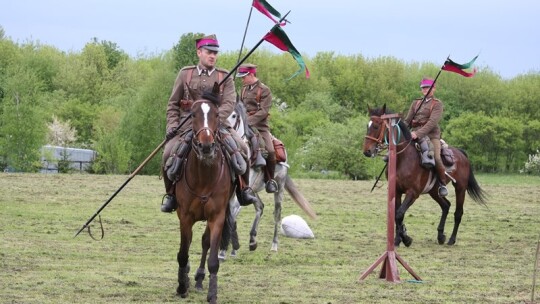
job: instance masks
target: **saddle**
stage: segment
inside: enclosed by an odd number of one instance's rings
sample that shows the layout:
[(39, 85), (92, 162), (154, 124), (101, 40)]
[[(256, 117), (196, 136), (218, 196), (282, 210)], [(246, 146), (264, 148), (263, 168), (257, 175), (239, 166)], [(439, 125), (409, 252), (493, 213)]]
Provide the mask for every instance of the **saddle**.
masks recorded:
[[(260, 134), (258, 130), (249, 126), (247, 134), (248, 142), (250, 149), (251, 153), (250, 157), (251, 163), (253, 167), (262, 167), (266, 165), (266, 161), (268, 154), (264, 141), (260, 136)], [(272, 135), (272, 141), (275, 151), (276, 163), (285, 162), (287, 160), (285, 147), (282, 141)]]
[(444, 165), (449, 167), (454, 165), (455, 163), (455, 157), (453, 151), (450, 149), (448, 144), (442, 139), (441, 140), (441, 158)]
[[(192, 148), (192, 143), (193, 133), (190, 128), (181, 139), (172, 147), (171, 154), (165, 164), (165, 169), (167, 176), (171, 181), (176, 182), (180, 180), (183, 175), (182, 173), (189, 153)], [(220, 144), (223, 152), (229, 163), (232, 174), (232, 176), (245, 174), (247, 168), (247, 163), (245, 158), (242, 154), (240, 145), (234, 139), (230, 134), (228, 130), (224, 128), (220, 128), (218, 134), (218, 141)]]

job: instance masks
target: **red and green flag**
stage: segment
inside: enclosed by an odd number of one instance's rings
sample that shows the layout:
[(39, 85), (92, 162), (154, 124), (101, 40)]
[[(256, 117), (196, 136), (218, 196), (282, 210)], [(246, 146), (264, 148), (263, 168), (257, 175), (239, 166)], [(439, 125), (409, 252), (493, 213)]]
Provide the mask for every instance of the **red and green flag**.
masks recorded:
[(272, 44), (281, 50), (289, 52), (297, 62), (300, 67), (300, 69), (292, 75), (289, 79), (290, 79), (296, 76), (303, 70), (305, 70), (306, 78), (309, 78), (310, 74), (301, 55), (300, 54), (291, 42), (290, 40), (279, 24), (277, 24), (262, 38)]
[(476, 60), (478, 56), (477, 54), (470, 62), (463, 64), (459, 64), (453, 61), (449, 58), (446, 60), (443, 66), (442, 70), (444, 70), (460, 74), (461, 75), (466, 77), (470, 77), (474, 76), (478, 69), (474, 68), (471, 73), (464, 70), (470, 69)]
[(258, 10), (276, 23), (279, 23), (273, 18), (276, 17), (281, 20), (281, 14), (268, 3), (267, 1), (263, 0), (253, 0), (252, 6)]

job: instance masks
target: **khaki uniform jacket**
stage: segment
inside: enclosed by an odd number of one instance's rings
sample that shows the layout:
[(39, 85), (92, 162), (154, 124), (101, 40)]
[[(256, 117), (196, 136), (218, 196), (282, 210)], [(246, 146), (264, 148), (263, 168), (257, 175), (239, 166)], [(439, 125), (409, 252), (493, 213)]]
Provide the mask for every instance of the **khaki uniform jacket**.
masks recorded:
[[(269, 121), (268, 123), (269, 112), (272, 105), (272, 97), (271, 90), (259, 80), (253, 84), (244, 86), (242, 89), (241, 98), (245, 105), (248, 116), (248, 124), (256, 128), (260, 131), (269, 131)], [(257, 95), (260, 94), (258, 101), (257, 99)]]
[[(182, 100), (188, 100), (195, 101), (196, 96), (190, 96), (187, 87), (189, 81), (189, 87), (198, 93), (200, 98), (205, 90), (212, 90), (214, 83), (224, 78), (228, 74), (227, 70), (216, 68), (208, 74), (200, 73), (196, 66), (189, 66), (181, 69), (178, 74), (168, 102), (167, 111), (167, 130), (171, 130), (179, 125), (181, 120), (189, 114), (189, 110), (186, 109), (186, 105), (182, 110), (181, 103)], [(234, 109), (236, 101), (236, 92), (234, 86), (233, 79), (229, 77), (222, 86), (220, 113), (219, 114), (222, 125), (230, 127), (227, 119)], [(190, 124), (190, 120), (183, 126), (181, 131), (185, 130)], [(192, 70), (191, 80), (187, 79), (189, 70)], [(219, 72), (223, 75), (218, 76)]]
[(419, 111), (416, 113), (422, 99), (421, 97), (413, 101), (404, 122), (408, 125), (412, 127), (412, 129), (417, 135), (419, 139), (427, 136), (431, 139), (441, 139), (441, 132), (439, 127), (439, 123), (442, 117), (443, 111), (443, 105), (441, 101), (435, 98), (427, 98), (424, 102)]

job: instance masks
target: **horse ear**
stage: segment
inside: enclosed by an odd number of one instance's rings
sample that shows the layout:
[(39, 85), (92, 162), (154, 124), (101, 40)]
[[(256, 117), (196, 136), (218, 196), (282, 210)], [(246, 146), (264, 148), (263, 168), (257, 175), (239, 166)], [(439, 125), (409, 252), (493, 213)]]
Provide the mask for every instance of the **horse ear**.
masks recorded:
[(368, 114), (371, 113), (371, 106), (370, 108), (369, 104), (367, 104), (368, 112)]
[(386, 114), (386, 103), (385, 103), (382, 108), (382, 113), (385, 114)]

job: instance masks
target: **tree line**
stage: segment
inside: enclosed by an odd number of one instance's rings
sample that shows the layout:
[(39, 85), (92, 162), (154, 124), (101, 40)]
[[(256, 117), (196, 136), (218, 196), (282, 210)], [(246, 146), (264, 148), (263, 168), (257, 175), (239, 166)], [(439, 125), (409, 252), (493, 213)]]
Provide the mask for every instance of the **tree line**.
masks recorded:
[[(177, 73), (182, 66), (197, 64), (194, 41), (201, 33), (184, 33), (170, 50), (159, 54), (130, 57), (116, 43), (92, 38), (80, 52), (63, 52), (52, 46), (33, 42), (13, 43), (0, 26), (0, 169), (10, 167), (23, 172), (37, 171), (40, 167), (40, 147), (46, 144), (93, 149), (99, 153), (90, 171), (102, 174), (125, 174), (135, 169), (164, 138), (166, 105)], [(423, 77), (435, 77), (442, 63), (420, 62), (407, 62), (391, 57), (368, 58), (360, 54), (340, 55), (333, 52), (319, 52), (314, 57), (303, 56), (312, 74), (309, 80), (301, 76), (286, 80), (299, 67), (288, 53), (277, 54), (264, 47), (255, 51), (247, 61), (258, 65), (258, 78), (272, 89), (274, 101), (270, 121), (273, 134), (286, 144), (292, 175), (312, 177), (366, 179), (378, 174), (383, 165), (381, 160), (366, 159), (361, 152), (368, 120), (366, 108), (386, 105), (395, 112), (406, 114), (412, 100), (420, 97), (419, 82)], [(532, 72), (506, 80), (485, 65), (472, 79), (444, 71), (437, 82), (436, 97), (444, 102), (445, 112), (441, 126), (444, 138), (449, 144), (466, 150), (475, 169), (482, 172), (518, 172), (540, 147), (540, 73)], [(238, 59), (238, 52), (224, 52), (219, 55), (218, 66), (228, 69), (234, 67)], [(159, 174), (160, 157), (154, 157), (143, 170), (142, 174)]]

